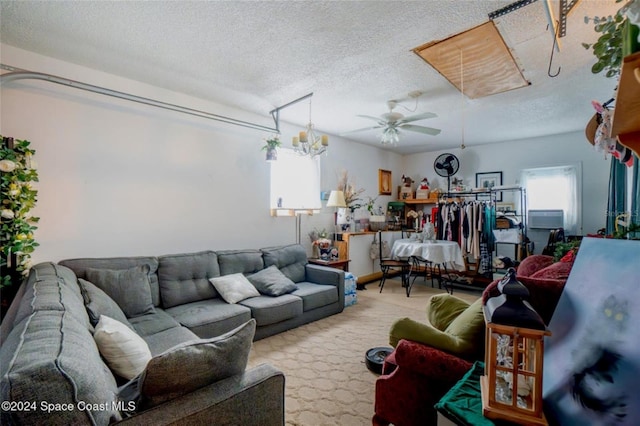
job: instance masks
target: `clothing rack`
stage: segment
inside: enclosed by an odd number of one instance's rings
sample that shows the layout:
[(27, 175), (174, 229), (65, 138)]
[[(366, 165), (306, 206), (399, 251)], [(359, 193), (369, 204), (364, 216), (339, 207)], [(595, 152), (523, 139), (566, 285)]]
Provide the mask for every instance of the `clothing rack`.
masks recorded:
[[(493, 258), (497, 251), (499, 244), (513, 244), (505, 243), (495, 240), (494, 232), (497, 228), (496, 220), (498, 215), (497, 208), (498, 203), (497, 199), (500, 192), (519, 191), (520, 199), (518, 208), (521, 214), (516, 214), (521, 223), (519, 233), (522, 242), (515, 245), (516, 259), (526, 256), (526, 250), (521, 251), (528, 240), (526, 234), (526, 190), (521, 187), (512, 186), (479, 192), (473, 191), (448, 192), (441, 195), (438, 202), (438, 214), (441, 204), (453, 203), (457, 205), (464, 206), (471, 202), (467, 198), (472, 197), (477, 198), (478, 195), (487, 195), (488, 199), (471, 201), (489, 208), (489, 212), (483, 211), (483, 215), (488, 222), (482, 228), (482, 243), (486, 245), (484, 250), (471, 252), (461, 245), (464, 258), (474, 257), (476, 266), (476, 276), (479, 281), (483, 281), (483, 286), (471, 284), (454, 279), (446, 280), (445, 287), (452, 292), (454, 286), (467, 289), (480, 290), (493, 280)], [(460, 244), (462, 240), (459, 236), (456, 241)], [(438, 235), (445, 237), (440, 229)], [(517, 255), (524, 252), (523, 256)], [(462, 224), (457, 226), (464, 227)]]

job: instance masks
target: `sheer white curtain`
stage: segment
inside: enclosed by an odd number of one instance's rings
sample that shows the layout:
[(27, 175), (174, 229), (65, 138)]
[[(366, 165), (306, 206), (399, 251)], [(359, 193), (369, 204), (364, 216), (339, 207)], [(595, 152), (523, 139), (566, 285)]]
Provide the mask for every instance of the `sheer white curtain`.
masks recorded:
[(581, 163), (567, 165), (522, 170), (522, 181), (527, 193), (527, 206), (529, 210), (562, 209), (564, 213), (564, 224), (565, 234), (577, 235), (582, 233), (581, 204)]
[(321, 175), (320, 170), (320, 161), (318, 157), (301, 156), (288, 149), (278, 149), (278, 160), (271, 162), (270, 205), (271, 209), (306, 210), (318, 210), (322, 207), (320, 196)]

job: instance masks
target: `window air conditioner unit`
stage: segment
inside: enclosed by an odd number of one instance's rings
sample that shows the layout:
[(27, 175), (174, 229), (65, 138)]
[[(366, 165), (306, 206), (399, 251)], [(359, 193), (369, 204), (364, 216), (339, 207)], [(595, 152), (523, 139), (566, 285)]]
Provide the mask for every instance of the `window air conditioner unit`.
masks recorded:
[(563, 220), (564, 214), (563, 210), (559, 209), (560, 210), (528, 210), (528, 227), (532, 229), (552, 229), (563, 228), (564, 224)]

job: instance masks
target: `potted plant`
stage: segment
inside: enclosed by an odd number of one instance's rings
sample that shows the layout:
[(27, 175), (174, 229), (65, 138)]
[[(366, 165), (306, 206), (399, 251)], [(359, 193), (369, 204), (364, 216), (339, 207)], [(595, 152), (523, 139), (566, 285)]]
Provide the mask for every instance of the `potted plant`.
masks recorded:
[(277, 161), (277, 148), (281, 147), (281, 142), (278, 136), (274, 136), (265, 140), (265, 144), (262, 148), (262, 150), (266, 151), (266, 161)]
[(368, 200), (365, 205), (370, 215), (369, 220), (369, 227), (371, 231), (385, 230), (386, 226), (386, 218), (380, 206), (376, 207), (375, 204), (377, 197), (374, 198), (368, 197)]
[(343, 170), (339, 178), (338, 183), (337, 189), (343, 192), (345, 200), (347, 206), (350, 210), (352, 215), (358, 209), (362, 207), (361, 200), (359, 197), (362, 192), (364, 192), (364, 188), (357, 189), (354, 181), (350, 181), (347, 170)]

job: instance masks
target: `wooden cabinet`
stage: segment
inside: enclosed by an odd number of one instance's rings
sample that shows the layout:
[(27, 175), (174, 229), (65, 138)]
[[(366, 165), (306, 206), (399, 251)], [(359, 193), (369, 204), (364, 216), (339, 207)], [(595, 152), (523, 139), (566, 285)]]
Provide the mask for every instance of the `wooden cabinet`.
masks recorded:
[[(382, 275), (379, 266), (379, 259), (371, 259), (371, 247), (372, 243), (377, 236), (377, 232), (358, 232), (338, 234), (338, 240), (335, 244), (338, 246), (341, 258), (350, 258), (349, 271), (356, 277), (359, 285), (376, 280), (380, 279)], [(401, 231), (381, 231), (382, 238), (388, 245), (390, 249), (394, 241), (401, 238)]]

